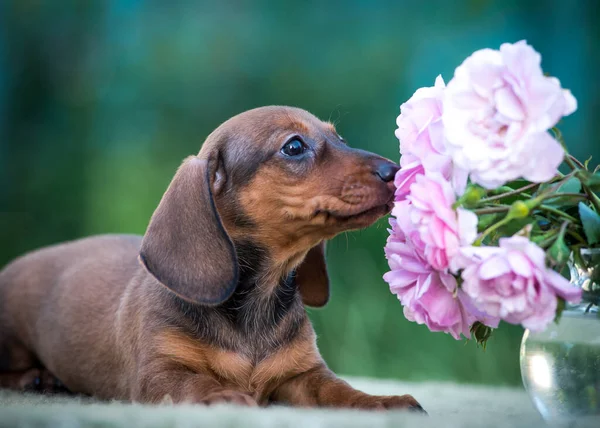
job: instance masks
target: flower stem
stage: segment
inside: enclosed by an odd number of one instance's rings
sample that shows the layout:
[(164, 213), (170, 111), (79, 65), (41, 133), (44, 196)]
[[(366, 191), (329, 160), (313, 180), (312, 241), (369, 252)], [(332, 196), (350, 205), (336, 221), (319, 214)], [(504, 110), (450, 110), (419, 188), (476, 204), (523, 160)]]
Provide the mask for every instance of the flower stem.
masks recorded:
[(564, 236), (567, 230), (568, 225), (570, 224), (570, 220), (565, 220), (561, 225), (560, 229), (558, 231), (554, 230), (552, 234), (541, 241), (537, 244), (544, 249), (547, 245), (548, 246), (558, 239), (564, 239)]
[[(555, 136), (559, 142), (563, 147), (565, 151), (565, 157), (564, 159), (568, 166), (575, 172), (576, 172), (580, 169), (578, 165), (581, 165), (582, 169), (585, 169), (585, 166), (575, 158), (569, 154), (565, 143), (561, 133), (555, 126), (552, 130), (554, 132)], [(600, 198), (586, 185), (582, 183), (582, 187), (585, 192), (588, 196), (592, 204), (598, 213), (600, 214)]]
[[(566, 162), (574, 170), (570, 175), (574, 175), (580, 179), (582, 188), (587, 195), (590, 201), (595, 208), (596, 212), (600, 214), (600, 198), (581, 180), (581, 176), (578, 176), (577, 172), (579, 171), (575, 163), (571, 162), (572, 163)], [(568, 157), (564, 158), (567, 162)]]
[[(588, 196), (590, 201), (598, 213), (600, 213), (600, 199), (587, 185), (582, 182), (582, 188)], [(568, 166), (576, 173), (579, 169), (575, 163), (571, 160), (569, 156), (565, 156), (565, 160)]]
[(546, 199), (556, 197), (563, 194), (556, 195), (558, 194), (554, 193), (565, 183), (575, 175), (576, 171), (572, 171), (572, 172), (564, 176), (559, 180), (553, 184), (553, 186), (546, 189), (540, 194), (534, 198), (524, 201), (530, 210), (532, 210), (539, 206)]
[(564, 238), (565, 233), (570, 222), (567, 220), (561, 224), (561, 227), (559, 231), (559, 236), (560, 238)]
[(577, 165), (573, 161), (568, 154), (564, 159), (567, 164), (571, 169), (571, 170), (576, 171), (579, 169)]
[(555, 215), (566, 219), (572, 221), (570, 222), (578, 223), (578, 220), (574, 217), (559, 210), (553, 207), (546, 205), (539, 205), (537, 208), (541, 210), (555, 214)]
[(558, 193), (556, 194), (551, 194), (543, 197), (543, 201), (544, 200), (567, 197), (578, 198), (584, 200), (589, 199), (589, 197), (587, 194), (579, 193)]
[(567, 229), (567, 233), (576, 239), (582, 244), (585, 245), (587, 245), (587, 243), (585, 239), (578, 233), (570, 229)]
[(478, 215), (491, 214), (505, 212), (509, 211), (510, 207), (508, 206), (496, 206), (492, 207), (488, 207), (477, 209), (471, 211)]
[(532, 189), (540, 185), (539, 183), (530, 183), (530, 184), (514, 190), (501, 194), (490, 197), (484, 198), (480, 200), (480, 203), (485, 203), (493, 201), (511, 196), (519, 194), (527, 190)]
[(583, 169), (585, 169), (585, 165), (582, 163), (576, 158), (570, 154), (567, 153), (566, 157), (568, 158), (580, 168)]
[(507, 215), (497, 223), (493, 224), (480, 234), (479, 236), (473, 244), (473, 246), (480, 246), (485, 238), (491, 233), (497, 229), (503, 226), (513, 220), (513, 216)]
[(536, 243), (539, 247), (545, 248), (555, 241), (559, 234), (558, 230), (553, 230), (548, 233), (542, 236), (540, 236), (541, 240), (537, 240)]
[(576, 164), (573, 160), (573, 157), (569, 154), (563, 137), (561, 132), (557, 127), (553, 127), (552, 130), (556, 138), (563, 148), (565, 152), (564, 160), (571, 169), (575, 171), (578, 170), (578, 166)]
[(586, 184), (585, 186), (582, 182), (582, 187), (586, 193), (587, 193), (592, 204), (595, 208), (597, 213), (600, 214), (600, 199)]

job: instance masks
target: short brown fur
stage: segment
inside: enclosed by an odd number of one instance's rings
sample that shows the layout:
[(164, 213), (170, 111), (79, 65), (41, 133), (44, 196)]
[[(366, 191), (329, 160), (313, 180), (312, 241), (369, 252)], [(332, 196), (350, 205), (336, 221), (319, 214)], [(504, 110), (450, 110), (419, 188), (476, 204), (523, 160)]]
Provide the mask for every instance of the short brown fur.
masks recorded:
[(325, 257), (325, 241), (343, 231), (366, 227), (391, 210), (395, 164), (374, 154), (349, 148), (331, 125), (303, 110), (289, 107), (264, 107), (240, 114), (223, 123), (206, 139), (199, 154), (184, 160), (154, 214), (144, 236), (103, 236), (84, 239), (37, 250), (16, 260), (0, 271), (0, 387), (53, 390), (61, 388), (102, 398), (155, 403), (201, 403), (229, 402), (253, 406), (275, 402), (300, 406), (354, 407), (370, 409), (420, 407), (412, 396), (370, 396), (350, 387), (330, 372), (317, 351), (315, 335), (303, 305), (323, 306), (330, 296)]

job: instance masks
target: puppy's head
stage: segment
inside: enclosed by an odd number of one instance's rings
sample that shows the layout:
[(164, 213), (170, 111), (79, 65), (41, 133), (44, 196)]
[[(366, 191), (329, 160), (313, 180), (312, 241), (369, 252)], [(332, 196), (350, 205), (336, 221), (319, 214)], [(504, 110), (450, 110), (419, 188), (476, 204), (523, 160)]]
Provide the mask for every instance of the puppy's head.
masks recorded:
[(141, 257), (148, 270), (161, 282), (186, 299), (206, 304), (220, 304), (232, 294), (237, 284), (239, 267), (238, 252), (241, 245), (249, 242), (267, 258), (270, 269), (282, 275), (297, 269), (297, 282), (305, 303), (314, 306), (322, 306), (328, 299), (328, 282), (324, 258), (324, 241), (343, 231), (366, 227), (390, 211), (394, 193), (393, 178), (399, 166), (375, 154), (349, 147), (331, 124), (323, 122), (304, 110), (287, 107), (264, 107), (245, 112), (225, 122), (208, 137), (197, 157), (190, 157), (183, 163), (153, 216), (142, 244)]

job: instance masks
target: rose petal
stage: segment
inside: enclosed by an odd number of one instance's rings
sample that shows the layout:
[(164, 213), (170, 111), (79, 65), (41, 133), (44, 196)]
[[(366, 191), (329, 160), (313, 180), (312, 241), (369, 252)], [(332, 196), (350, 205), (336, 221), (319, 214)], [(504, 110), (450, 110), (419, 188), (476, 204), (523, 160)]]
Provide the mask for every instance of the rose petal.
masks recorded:
[(546, 182), (555, 175), (564, 155), (563, 151), (547, 134), (548, 129), (555, 125), (561, 117), (571, 114), (577, 107), (577, 102), (569, 91), (562, 89), (558, 79), (544, 75), (540, 66), (540, 55), (524, 41), (513, 44), (503, 44), (499, 51), (487, 49), (475, 52), (458, 67), (444, 92), (442, 121), (446, 132), (445, 153), (451, 158), (454, 165), (468, 172), (472, 182), (491, 190), (521, 177), (533, 182)]

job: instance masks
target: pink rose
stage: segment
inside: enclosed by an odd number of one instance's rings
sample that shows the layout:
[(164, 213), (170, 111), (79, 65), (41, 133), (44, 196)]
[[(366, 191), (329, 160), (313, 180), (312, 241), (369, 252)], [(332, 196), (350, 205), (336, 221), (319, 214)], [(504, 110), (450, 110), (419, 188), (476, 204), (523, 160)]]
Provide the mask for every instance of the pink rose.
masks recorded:
[(443, 270), (449, 268), (452, 258), (458, 254), (459, 247), (469, 245), (475, 240), (477, 232), (477, 216), (472, 212), (461, 209), (454, 210), (452, 206), (456, 201), (456, 197), (451, 185), (439, 174), (433, 173), (426, 175), (417, 175), (414, 182), (410, 188), (410, 193), (406, 198), (411, 204), (400, 209), (395, 207), (391, 214), (400, 219), (405, 216), (409, 218), (413, 228), (418, 232), (419, 238), (424, 247), (424, 255), (429, 264), (436, 270)]
[(467, 178), (467, 172), (456, 168), (447, 152), (447, 146), (442, 119), (442, 101), (445, 89), (445, 85), (442, 76), (437, 76), (434, 87), (427, 87), (418, 89), (409, 100), (402, 104), (400, 108), (401, 112), (397, 119), (397, 127), (395, 134), (400, 142), (401, 161), (406, 157), (410, 157), (410, 161), (405, 163), (413, 165), (417, 160), (427, 172), (439, 172), (447, 179), (451, 181), (457, 194), (462, 194), (466, 186)]
[(410, 192), (410, 186), (415, 182), (418, 175), (423, 175), (425, 171), (421, 162), (412, 155), (408, 155), (401, 156), (400, 165), (400, 170), (396, 173), (394, 183), (396, 188), (395, 195), (395, 201), (403, 201)]
[(442, 76), (437, 76), (434, 87), (426, 87), (418, 89), (409, 100), (402, 104), (400, 108), (401, 112), (397, 119), (398, 129), (394, 132), (400, 143), (401, 154), (412, 154), (425, 163), (429, 157), (436, 157), (445, 152), (442, 117), (442, 101), (445, 85)]
[(562, 117), (573, 113), (577, 107), (576, 100), (568, 90), (562, 89), (558, 79), (544, 76), (540, 66), (541, 56), (522, 40), (514, 44), (503, 44), (499, 50), (483, 49), (475, 52), (458, 67), (444, 94), (443, 117), (448, 152), (455, 164), (469, 172), (472, 181), (490, 189), (497, 187), (520, 177), (535, 182), (547, 181), (555, 175), (564, 155), (564, 149), (546, 132)]
[(515, 236), (499, 239), (499, 247), (467, 247), (461, 249), (461, 256), (457, 258), (457, 262), (462, 271), (462, 289), (470, 298), (476, 308), (492, 317), (500, 318), (512, 324), (520, 324), (533, 331), (542, 331), (555, 317), (558, 295), (569, 302), (579, 302), (581, 298), (581, 289), (573, 286), (559, 274), (545, 266), (545, 251), (524, 237)]
[(419, 247), (410, 239), (410, 235), (406, 233), (395, 219), (389, 219), (392, 227), (385, 249), (386, 256), (391, 270), (384, 275), (384, 280), (389, 283), (391, 292), (396, 294), (404, 308), (404, 315), (408, 320), (426, 325), (432, 331), (441, 331), (449, 333), (456, 339), (460, 339), (461, 334), (470, 338), (470, 326), (473, 321), (463, 308), (459, 296), (461, 292), (457, 288), (456, 280), (451, 274), (434, 270), (425, 259)]

